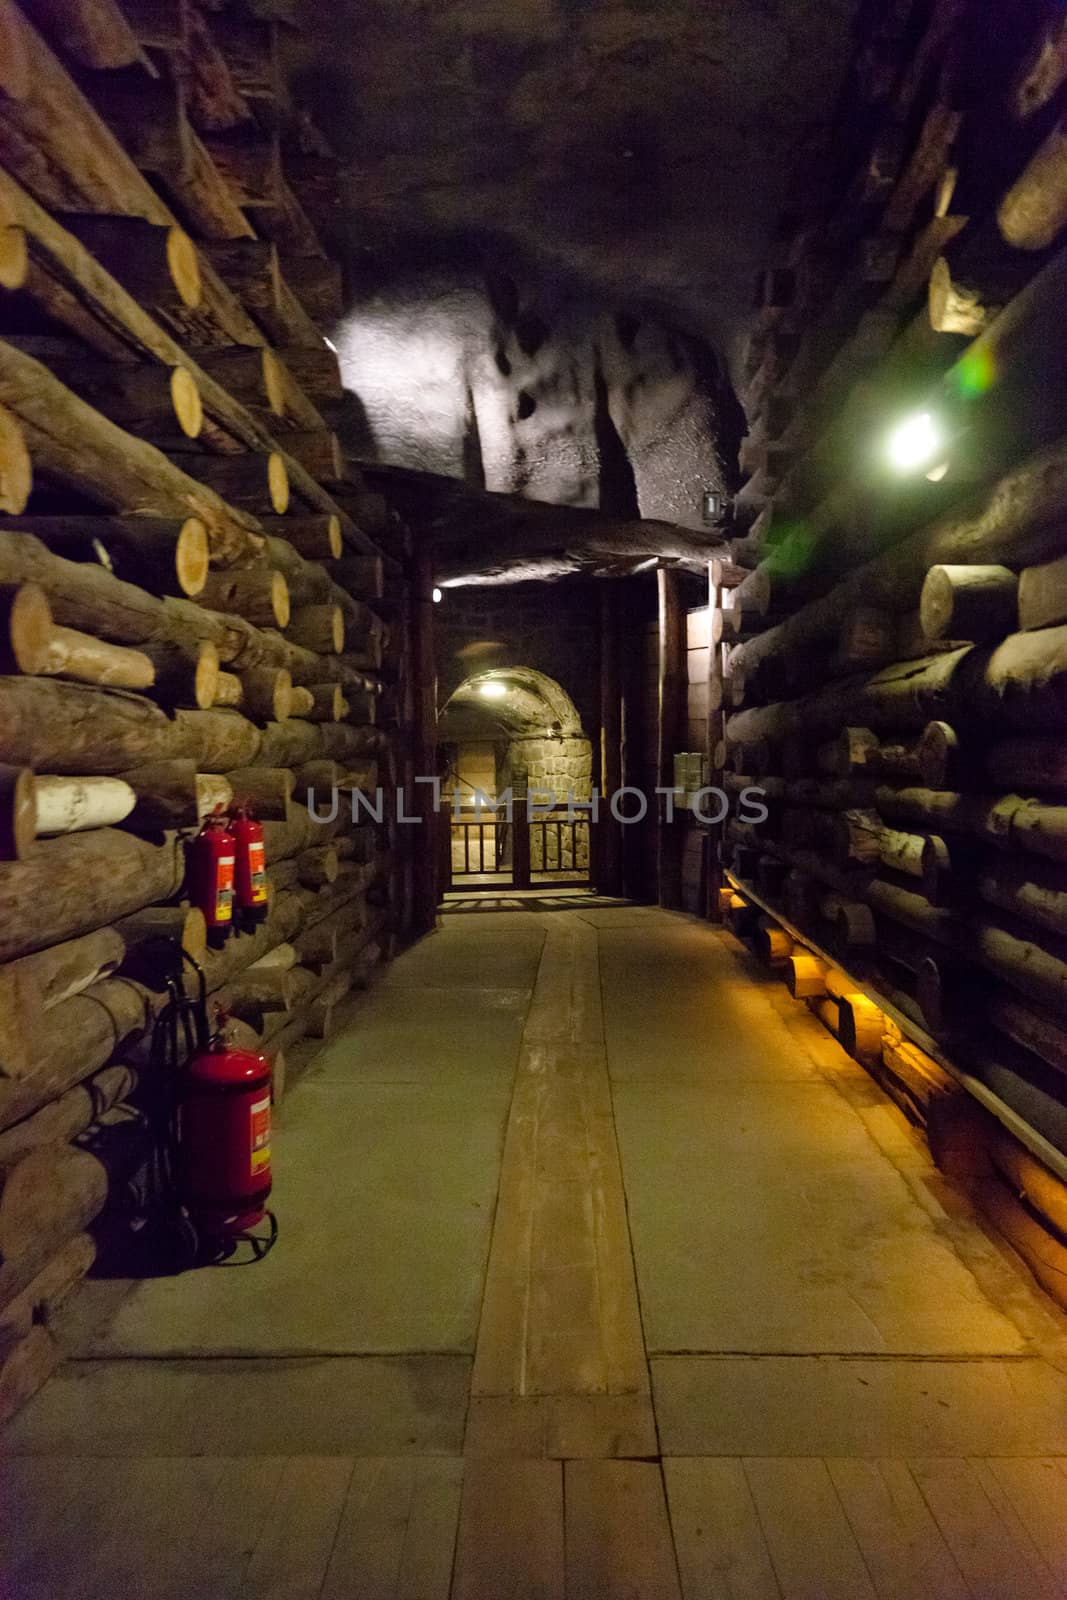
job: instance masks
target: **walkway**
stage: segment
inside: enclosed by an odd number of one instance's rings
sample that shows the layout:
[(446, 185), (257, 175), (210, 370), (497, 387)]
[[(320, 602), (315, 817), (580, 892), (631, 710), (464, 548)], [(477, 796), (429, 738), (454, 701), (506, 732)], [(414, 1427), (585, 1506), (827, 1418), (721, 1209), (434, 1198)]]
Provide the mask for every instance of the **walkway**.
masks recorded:
[(396, 963), (285, 1101), (275, 1188), (284, 1240), (262, 1265), (138, 1284), (7, 1432), (0, 1490), (12, 1596), (72, 1600), (588, 1600), (1038, 1600), (1067, 1595), (1067, 1322), (1039, 1295), (1009, 1252), (981, 1230), (895, 1109), (780, 984), (763, 978), (731, 938), (679, 916), (575, 896), (492, 912), (448, 911), (440, 931)]

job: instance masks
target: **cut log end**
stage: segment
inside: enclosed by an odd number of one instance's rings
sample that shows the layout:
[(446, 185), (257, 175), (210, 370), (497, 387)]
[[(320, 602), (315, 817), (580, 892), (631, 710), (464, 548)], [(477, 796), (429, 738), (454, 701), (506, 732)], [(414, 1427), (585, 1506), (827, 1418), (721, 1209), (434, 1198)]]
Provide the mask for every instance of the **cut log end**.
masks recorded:
[(172, 370), (170, 381), (170, 393), (176, 419), (182, 431), (187, 437), (196, 438), (200, 435), (203, 425), (203, 410), (199, 390), (194, 379), (187, 369), (179, 366)]
[(16, 516), (23, 512), (29, 499), (33, 477), (31, 460), (21, 426), (15, 416), (4, 407), (0, 405), (0, 510)]
[(262, 353), (262, 378), (263, 386), (271, 413), (282, 418), (286, 412), (286, 387), (283, 369), (277, 355), (271, 349), (264, 349)]
[(208, 576), (210, 553), (207, 529), (199, 518), (191, 517), (184, 520), (175, 547), (175, 570), (182, 592), (189, 597), (195, 597), (202, 592)]
[(290, 489), (288, 473), (283, 458), (279, 452), (271, 452), (268, 459), (268, 485), (271, 504), (275, 513), (282, 516), (288, 509), (290, 498)]
[(930, 324), (936, 332), (959, 334), (975, 338), (988, 324), (999, 308), (983, 304), (976, 291), (954, 281), (950, 265), (944, 257), (939, 257), (934, 266), (929, 282), (928, 303)]
[(22, 288), (27, 278), (29, 260), (25, 233), (22, 228), (11, 225), (0, 225), (0, 288), (12, 291)]
[(30, 769), (5, 766), (0, 766), (0, 860), (21, 860), (34, 841), (36, 830), (35, 774)]
[(291, 613), (291, 606), (288, 585), (284, 575), (279, 571), (273, 571), (271, 579), (271, 603), (277, 627), (284, 630), (289, 624)]
[(166, 246), (166, 259), (172, 281), (183, 304), (190, 309), (194, 309), (200, 305), (202, 297), (202, 284), (197, 251), (190, 237), (179, 226), (171, 226), (168, 231)]
[(0, 585), (0, 614), (4, 633), (0, 641), (0, 665), (4, 670), (32, 674), (42, 673), (48, 669), (50, 644), (54, 629), (50, 608), (44, 590), (34, 582), (20, 585)]

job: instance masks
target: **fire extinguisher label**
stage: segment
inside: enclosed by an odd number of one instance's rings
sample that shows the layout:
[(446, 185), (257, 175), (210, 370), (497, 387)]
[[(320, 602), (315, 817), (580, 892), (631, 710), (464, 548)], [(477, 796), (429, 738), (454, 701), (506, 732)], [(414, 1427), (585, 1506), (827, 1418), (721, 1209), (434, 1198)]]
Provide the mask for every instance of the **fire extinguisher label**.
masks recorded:
[(216, 889), (215, 920), (220, 923), (230, 921), (232, 917), (234, 890), (235, 856), (219, 856)]
[(252, 1103), (250, 1107), (250, 1131), (251, 1135), (250, 1170), (252, 1176), (256, 1176), (269, 1166), (271, 1158), (270, 1143), (271, 1124), (270, 1107), (270, 1096)]
[(260, 904), (267, 901), (268, 893), (266, 876), (264, 843), (260, 841), (251, 841), (248, 846), (251, 898), (253, 903)]

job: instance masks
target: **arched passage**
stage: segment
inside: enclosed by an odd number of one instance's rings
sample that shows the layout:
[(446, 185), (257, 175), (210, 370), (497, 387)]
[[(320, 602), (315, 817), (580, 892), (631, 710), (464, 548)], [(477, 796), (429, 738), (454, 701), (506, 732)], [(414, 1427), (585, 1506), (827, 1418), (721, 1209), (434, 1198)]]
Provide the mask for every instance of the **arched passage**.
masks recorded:
[[(558, 681), (532, 668), (509, 665), (480, 672), (465, 679), (447, 700), (439, 719), (438, 732), (444, 787), (451, 818), (450, 864), (454, 881), (522, 882), (528, 869), (532, 881), (588, 879), (590, 834), (588, 821), (572, 821), (567, 813), (570, 802), (588, 803), (592, 792), (592, 747), (573, 699)], [(498, 822), (473, 814), (480, 799), (504, 806), (510, 795), (512, 817)], [(534, 821), (528, 830), (528, 862), (518, 832), (526, 824), (526, 801), (542, 812), (555, 808), (552, 820)]]

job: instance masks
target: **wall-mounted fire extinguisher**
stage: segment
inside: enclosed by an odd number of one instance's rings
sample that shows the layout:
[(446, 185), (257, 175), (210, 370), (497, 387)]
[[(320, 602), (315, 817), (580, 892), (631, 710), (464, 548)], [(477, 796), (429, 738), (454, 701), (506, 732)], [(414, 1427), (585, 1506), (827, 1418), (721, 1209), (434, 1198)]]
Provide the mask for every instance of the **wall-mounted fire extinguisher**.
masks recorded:
[(266, 1056), (229, 1045), (223, 1024), (188, 1061), (182, 1074), (177, 1111), (177, 1186), (179, 1198), (201, 1236), (223, 1240), (244, 1234), (263, 1219), (271, 1187), (271, 1066)]
[(205, 819), (198, 834), (186, 843), (186, 875), (190, 903), (202, 911), (207, 928), (209, 943), (216, 947), (224, 943), (232, 929), (233, 921), (236, 847), (234, 836), (220, 807)]
[(235, 847), (235, 875), (234, 884), (237, 925), (244, 930), (253, 928), (266, 918), (268, 907), (268, 888), (266, 874), (264, 840), (262, 825), (252, 814), (247, 805), (235, 807), (229, 824)]

